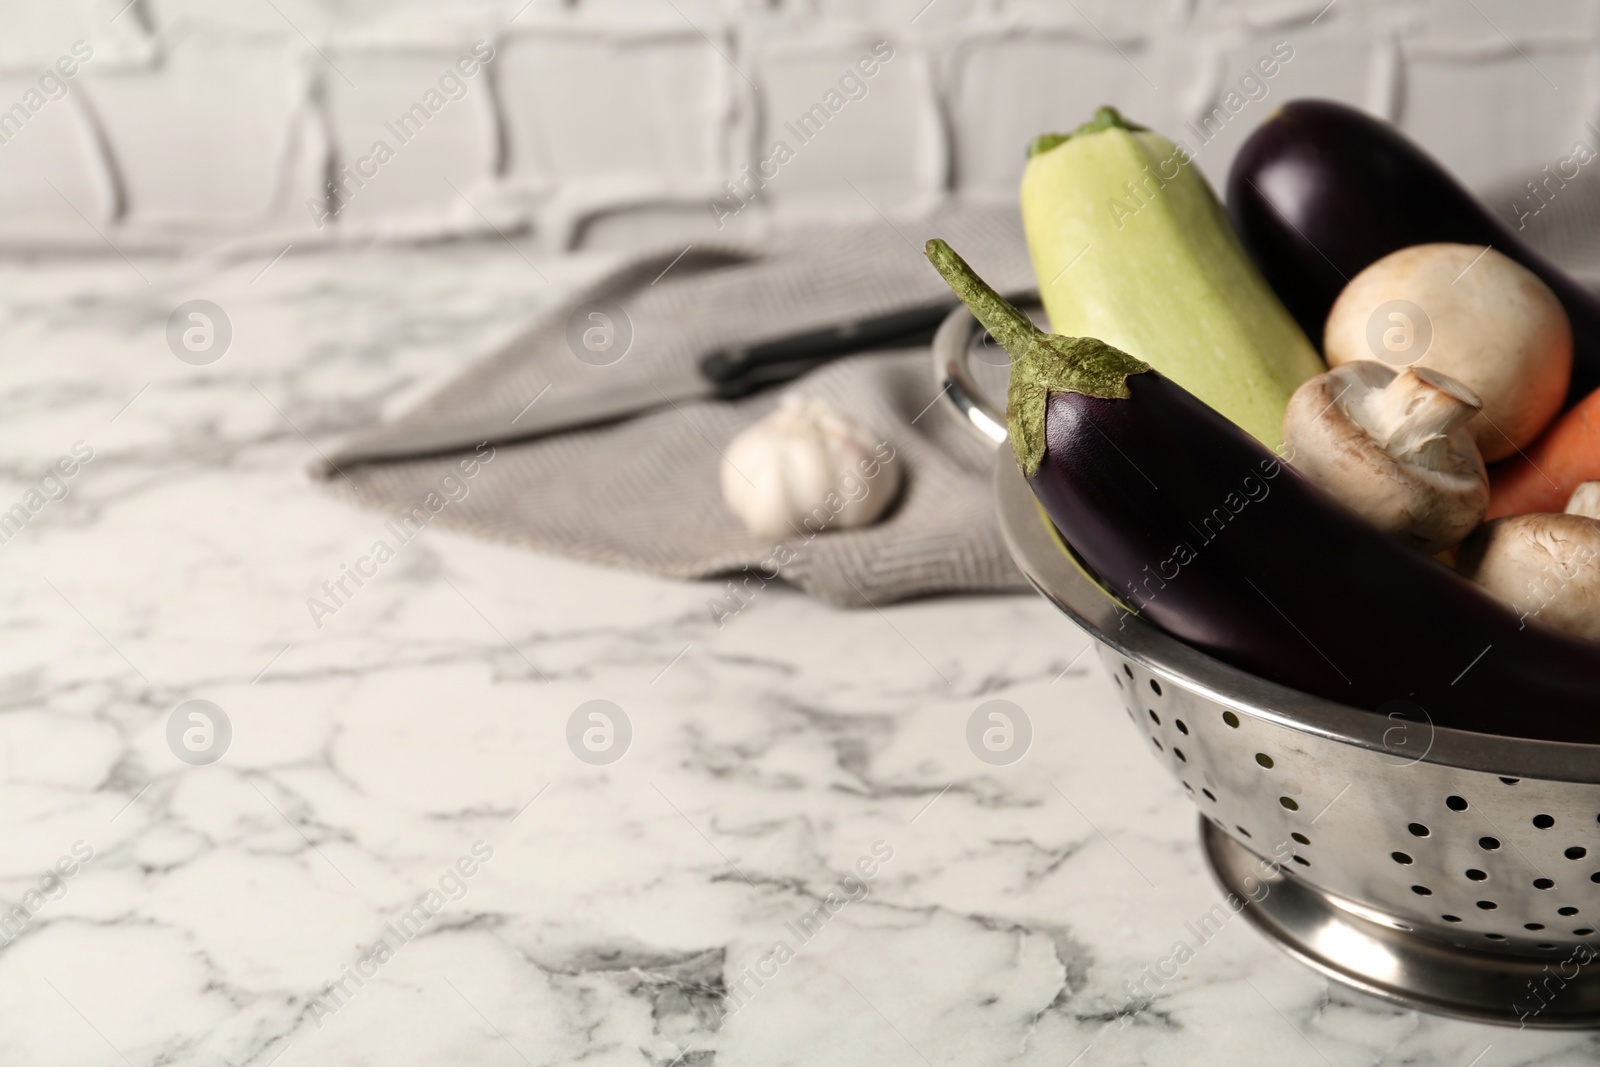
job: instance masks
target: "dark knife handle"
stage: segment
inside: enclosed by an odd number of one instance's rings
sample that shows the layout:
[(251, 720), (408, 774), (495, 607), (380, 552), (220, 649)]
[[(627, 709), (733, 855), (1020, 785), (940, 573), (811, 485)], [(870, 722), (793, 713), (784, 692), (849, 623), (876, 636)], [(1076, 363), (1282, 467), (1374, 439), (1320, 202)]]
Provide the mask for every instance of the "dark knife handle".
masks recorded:
[(741, 397), (766, 386), (790, 380), (832, 359), (896, 342), (911, 344), (928, 338), (956, 305), (953, 301), (917, 307), (748, 346), (715, 350), (702, 357), (700, 368), (721, 400)]

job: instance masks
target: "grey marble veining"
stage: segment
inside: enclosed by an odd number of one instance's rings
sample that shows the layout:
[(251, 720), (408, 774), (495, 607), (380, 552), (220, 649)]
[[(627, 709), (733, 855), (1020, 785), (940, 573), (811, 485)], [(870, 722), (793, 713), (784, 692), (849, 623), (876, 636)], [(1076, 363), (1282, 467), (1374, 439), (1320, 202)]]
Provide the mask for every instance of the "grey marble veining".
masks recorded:
[[(416, 400), (555, 291), (505, 246), (450, 246), (287, 257), (275, 265), (102, 259), (0, 264), (0, 512), (13, 506), (80, 440), (94, 453), (0, 548), (0, 897), (26, 919), (0, 931), (0, 1064), (685, 1064), (1412, 1065), (1452, 1067), (1592, 1063), (1600, 1044), (1585, 1034), (1521, 1033), (1422, 1017), (1331, 987), (1234, 920), (1204, 942), (1189, 927), (1220, 898), (1199, 858), (1190, 803), (1147, 753), (1082, 638), (1042, 602), (1025, 596), (936, 600), (879, 611), (839, 612), (773, 587), (719, 630), (705, 604), (716, 587), (656, 580), (424, 530), (317, 628), (305, 601), (380, 535), (384, 520), (321, 494), (302, 469), (338, 436)], [(223, 359), (199, 368), (173, 358), (163, 332), (173, 306), (199, 296), (227, 309), (235, 339)], [(1034, 724), (1030, 751), (1008, 767), (981, 763), (966, 746), (967, 719), (980, 702), (1013, 700)], [(589, 700), (614, 701), (633, 726), (626, 754), (604, 766), (580, 760), (567, 743), (569, 716)], [(174, 708), (211, 700), (232, 724), (228, 750), (207, 766), (180, 761), (167, 739)], [(583, 260), (542, 266), (561, 285), (597, 265)], [(1181, 940), (1193, 951), (1174, 976), (1155, 974)]]

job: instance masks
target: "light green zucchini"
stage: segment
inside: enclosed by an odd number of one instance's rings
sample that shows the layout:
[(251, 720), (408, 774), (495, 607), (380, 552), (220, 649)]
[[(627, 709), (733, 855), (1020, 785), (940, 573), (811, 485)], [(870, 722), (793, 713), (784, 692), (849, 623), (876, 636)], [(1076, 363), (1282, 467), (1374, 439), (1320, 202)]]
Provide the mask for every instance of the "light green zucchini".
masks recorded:
[(1022, 181), (1021, 206), (1029, 248), (1052, 332), (1067, 336), (1094, 337), (1149, 363), (1269, 447), (1280, 445), (1282, 417), (1291, 395), (1301, 383), (1325, 370), (1322, 360), (1243, 250), (1219, 201), (1186, 152), (1165, 137), (1127, 122), (1111, 108), (1100, 108), (1094, 120), (1070, 134), (1048, 134), (1034, 141)]

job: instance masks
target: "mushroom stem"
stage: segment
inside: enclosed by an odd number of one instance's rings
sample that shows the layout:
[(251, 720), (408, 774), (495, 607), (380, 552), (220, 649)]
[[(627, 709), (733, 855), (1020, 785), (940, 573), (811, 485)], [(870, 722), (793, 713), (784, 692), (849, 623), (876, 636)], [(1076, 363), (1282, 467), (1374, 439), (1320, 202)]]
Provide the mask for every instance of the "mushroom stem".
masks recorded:
[(1430, 555), (1458, 544), (1480, 524), (1489, 501), (1489, 484), (1481, 454), (1471, 438), (1469, 422), (1477, 408), (1477, 398), (1468, 388), (1432, 370), (1398, 370), (1380, 361), (1358, 359), (1309, 380), (1296, 391), (1284, 415), (1283, 434), (1299, 471), (1378, 527)]
[(1373, 396), (1370, 429), (1391, 455), (1434, 470), (1444, 470), (1447, 462), (1450, 435), (1480, 411), (1483, 403), (1472, 390), (1457, 380), (1425, 367), (1411, 367), (1395, 377), (1383, 390)]
[(1593, 519), (1600, 520), (1600, 481), (1588, 481), (1579, 485), (1570, 498), (1566, 510), (1567, 514), (1577, 515)]

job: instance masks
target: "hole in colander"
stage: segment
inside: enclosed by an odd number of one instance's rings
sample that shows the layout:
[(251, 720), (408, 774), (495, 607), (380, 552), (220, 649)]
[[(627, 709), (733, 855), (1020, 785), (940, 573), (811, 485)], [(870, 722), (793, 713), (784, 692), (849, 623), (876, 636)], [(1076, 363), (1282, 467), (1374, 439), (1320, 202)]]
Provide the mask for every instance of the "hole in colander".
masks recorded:
[(1263, 768), (1270, 769), (1274, 766), (1274, 761), (1270, 756), (1264, 753), (1257, 753), (1254, 758), (1257, 763)]
[(1179, 761), (1187, 762), (1187, 758), (1181, 749), (1180, 749), (1175, 746), (1172, 751)]
[(1426, 886), (1418, 885), (1412, 885), (1411, 889), (1413, 893), (1423, 896), (1432, 895), (1432, 890)]
[(1431, 832), (1427, 826), (1419, 823), (1410, 823), (1407, 830), (1414, 836), (1419, 837), (1425, 837), (1429, 836)]
[(1310, 839), (1305, 835), (1299, 832), (1292, 832), (1291, 835), (1292, 839), (1303, 845), (1310, 845)]
[(1248, 838), (1252, 837), (1252, 835), (1248, 830), (1241, 826), (1236, 825), (1236, 828), (1240, 834)]
[(1299, 810), (1299, 805), (1293, 798), (1286, 796), (1280, 796), (1279, 801), (1280, 805), (1289, 810), (1294, 811)]
[(1579, 913), (1579, 908), (1572, 906), (1565, 906), (1558, 909), (1558, 914), (1562, 916), (1571, 916)]
[(1162, 745), (1160, 741), (1152, 736), (1151, 740), (1159, 752), (1164, 750)]
[(1554, 818), (1547, 814), (1540, 814), (1533, 817), (1532, 823), (1536, 828), (1543, 829), (1551, 828), (1554, 824)]
[(1123, 688), (1123, 682), (1121, 677), (1117, 675), (1113, 674), (1113, 679), (1115, 683), (1119, 688)]
[(1511, 785), (1517, 784), (1520, 780), (1519, 778), (1501, 776), (1500, 779), (1504, 784)]
[(1476, 906), (1480, 909), (1486, 911), (1498, 909), (1498, 905), (1495, 901), (1481, 900), (1476, 902)]
[(1194, 792), (1193, 788), (1190, 784), (1185, 781), (1181, 781), (1181, 783), (1186, 790), (1192, 794)]
[(1152, 709), (1147, 711), (1152, 721), (1159, 725), (1161, 721), (1158, 714)]
[(1215, 803), (1217, 799), (1214, 793), (1208, 788), (1203, 788), (1202, 792), (1207, 798)]
[(1309, 861), (1297, 854), (1290, 856), (1294, 862), (1300, 864), (1301, 866), (1308, 867), (1311, 865)]
[(1490, 837), (1483, 837), (1479, 839), (1478, 844), (1484, 849), (1490, 851), (1499, 849), (1500, 843), (1496, 838)]
[(1414, 862), (1412, 857), (1405, 853), (1396, 851), (1390, 854), (1395, 862), (1408, 865)]
[(1594, 930), (1591, 928), (1580, 928), (1573, 930), (1573, 934), (1577, 936), (1587, 936), (1593, 934)]
[(1505, 936), (1497, 933), (1485, 933), (1484, 936), (1486, 939), (1498, 941), (1505, 940)]
[(1600, 871), (1596, 871), (1589, 876), (1591, 881), (1596, 883), (1600, 883)]
[(1131, 679), (1133, 676), (1130, 665), (1125, 662), (1122, 668), (1125, 675)]
[(1127, 708), (1126, 710), (1130, 721), (1138, 722), (1132, 708)]
[(1535, 946), (1541, 950), (1553, 950), (1557, 948), (1556, 944), (1546, 943), (1541, 943)]
[(1581, 846), (1571, 846), (1564, 851), (1564, 855), (1570, 860), (1576, 860), (1584, 858), (1587, 854), (1587, 850)]
[(1440, 916), (1443, 921), (1454, 923), (1458, 923), (1463, 921), (1460, 917), (1448, 914), (1445, 914)]
[(1445, 802), (1447, 807), (1454, 811), (1465, 811), (1468, 807), (1468, 803), (1464, 798), (1457, 795), (1452, 795), (1447, 797)]
[(1222, 716), (1224, 722), (1231, 728), (1238, 728), (1240, 725), (1240, 721), (1237, 715), (1231, 711), (1225, 711)]
[(1542, 890), (1548, 890), (1554, 887), (1554, 883), (1552, 879), (1540, 877), (1534, 880), (1532, 884), (1534, 888)]
[(1524, 924), (1524, 929), (1532, 931), (1536, 931), (1544, 929), (1544, 924), (1535, 922)]
[(1162, 690), (1160, 685), (1155, 679), (1151, 679), (1149, 683), (1150, 687), (1155, 694), (1159, 696), (1162, 695)]
[(1189, 734), (1189, 729), (1185, 723), (1180, 719), (1175, 721), (1175, 725), (1179, 732), (1185, 735)]
[(1489, 877), (1486, 872), (1476, 869), (1469, 869), (1465, 871), (1466, 877), (1471, 880), (1480, 882), (1485, 880)]

